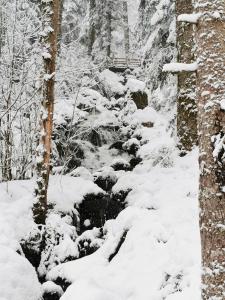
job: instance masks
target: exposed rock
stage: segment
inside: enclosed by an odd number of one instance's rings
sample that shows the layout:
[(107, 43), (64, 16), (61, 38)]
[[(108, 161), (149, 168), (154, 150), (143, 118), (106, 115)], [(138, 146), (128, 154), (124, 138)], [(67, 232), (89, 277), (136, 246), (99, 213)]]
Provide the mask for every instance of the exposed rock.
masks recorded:
[(89, 255), (93, 253), (98, 249), (99, 249), (101, 245), (102, 245), (104, 240), (103, 237), (103, 233), (102, 228), (93, 228), (92, 230), (88, 230), (83, 233), (82, 235), (77, 238), (77, 240), (79, 251), (79, 258)]
[[(114, 219), (118, 216), (121, 211), (125, 208), (125, 202), (120, 200), (116, 195), (112, 195), (108, 204), (108, 205), (106, 213), (106, 218), (107, 220)], [(121, 196), (120, 194), (121, 198), (123, 198), (122, 195)], [(127, 197), (124, 194), (125, 198)]]
[(123, 210), (124, 209), (126, 205), (126, 201), (125, 201), (128, 194), (130, 193), (131, 189), (127, 189), (129, 190), (122, 190), (118, 192), (112, 194), (112, 196), (111, 196), (113, 201), (111, 202), (113, 203), (115, 202), (119, 204), (120, 208), (121, 206)]
[(135, 156), (140, 147), (140, 141), (135, 138), (133, 138), (129, 139), (126, 143), (123, 144), (123, 149), (127, 151), (129, 153), (127, 154), (133, 155)]
[(128, 171), (130, 170), (130, 166), (128, 162), (126, 160), (122, 159), (116, 159), (112, 162), (111, 166), (115, 171), (119, 171), (121, 170)]
[(46, 281), (48, 282), (43, 283), (42, 287), (43, 289), (43, 300), (59, 300), (63, 293), (63, 289), (58, 285), (51, 281)]
[(112, 189), (113, 185), (115, 185), (118, 179), (113, 168), (109, 167), (104, 167), (95, 173), (94, 174), (94, 181), (99, 187), (108, 192)]
[(93, 128), (89, 131), (88, 138), (88, 139), (94, 146), (98, 146), (98, 147), (102, 146), (102, 141), (101, 136), (99, 132)]
[(142, 159), (139, 157), (134, 157), (136, 158), (132, 158), (129, 163), (131, 168), (132, 171), (136, 166), (142, 162)]
[(139, 91), (135, 92), (131, 92), (131, 97), (135, 103), (138, 109), (143, 109), (148, 106), (148, 96), (146, 92), (142, 91)]
[(112, 144), (109, 148), (109, 150), (112, 149), (116, 149), (122, 151), (123, 151), (123, 146), (124, 142), (122, 141), (116, 141), (116, 142)]
[[(109, 199), (109, 195), (101, 193), (97, 194), (87, 194), (84, 199), (82, 203), (80, 204), (78, 209), (80, 216), (80, 232), (78, 233), (83, 233), (85, 230), (94, 228), (95, 227), (102, 227), (104, 224), (106, 220), (106, 212), (108, 204)], [(88, 224), (87, 222), (88, 219)]]
[(141, 124), (145, 127), (152, 128), (154, 125), (154, 123), (150, 122), (144, 122)]

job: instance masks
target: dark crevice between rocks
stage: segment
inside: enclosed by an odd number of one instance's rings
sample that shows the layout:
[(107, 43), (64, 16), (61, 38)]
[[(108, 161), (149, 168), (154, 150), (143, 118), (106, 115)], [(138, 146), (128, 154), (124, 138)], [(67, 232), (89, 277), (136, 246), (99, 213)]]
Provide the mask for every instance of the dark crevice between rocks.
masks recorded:
[(73, 282), (70, 282), (63, 278), (59, 277), (58, 276), (56, 280), (54, 280), (54, 283), (60, 286), (61, 286), (62, 290), (65, 292), (67, 289), (72, 283)]
[(59, 294), (54, 292), (55, 293), (45, 292), (42, 297), (43, 300), (58, 300), (60, 299), (62, 295)]
[(108, 261), (111, 262), (112, 260), (118, 253), (126, 238), (128, 231), (129, 230), (126, 230), (121, 237), (119, 242), (114, 252), (109, 256)]
[(133, 158), (129, 161), (130, 167), (131, 172), (136, 166), (142, 162), (142, 158), (138, 157), (135, 157)]

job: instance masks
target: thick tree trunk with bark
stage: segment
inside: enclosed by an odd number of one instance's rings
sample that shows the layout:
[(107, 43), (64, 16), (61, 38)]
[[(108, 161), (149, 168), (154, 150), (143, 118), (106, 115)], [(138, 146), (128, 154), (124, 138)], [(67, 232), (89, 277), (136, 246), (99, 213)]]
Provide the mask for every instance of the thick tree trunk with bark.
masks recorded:
[(38, 148), (37, 149), (37, 179), (36, 196), (37, 198), (33, 208), (34, 219), (37, 224), (45, 224), (47, 209), (47, 193), (51, 164), (50, 160), (51, 158), (51, 141), (53, 122), (54, 102), (55, 98), (54, 95), (55, 77), (56, 65), (57, 49), (58, 49), (57, 45), (59, 29), (60, 4), (60, 0), (54, 0), (50, 1), (42, 1), (41, 5), (43, 22), (42, 34), (42, 38), (44, 69), (44, 74), (42, 90), (41, 111), (41, 134)]
[(202, 299), (206, 300), (210, 299), (225, 300), (225, 154), (225, 112), (223, 104), (225, 95), (225, 7), (225, 0), (219, 0), (207, 1), (203, 0), (196, 0), (196, 12), (202, 14), (197, 25), (196, 39), (197, 43), (197, 51), (199, 63), (199, 68), (197, 74), (198, 111), (199, 113), (198, 124), (199, 144), (200, 152), (199, 156), (200, 170), (200, 187), (199, 198), (201, 211), (200, 216), (200, 224), (202, 248), (202, 262), (203, 266), (202, 283)]
[[(178, 86), (177, 109), (177, 131), (179, 142), (179, 149), (186, 151), (190, 151), (197, 142), (197, 119), (196, 88), (196, 72), (179, 72), (178, 75)], [(193, 24), (185, 22), (181, 22), (177, 21), (177, 42), (178, 58), (178, 62), (183, 63), (192, 63), (196, 60), (193, 53), (194, 51), (194, 41), (193, 37), (194, 33), (193, 28)], [(176, 0), (176, 12), (177, 16), (184, 14), (189, 14), (193, 13), (192, 0)]]

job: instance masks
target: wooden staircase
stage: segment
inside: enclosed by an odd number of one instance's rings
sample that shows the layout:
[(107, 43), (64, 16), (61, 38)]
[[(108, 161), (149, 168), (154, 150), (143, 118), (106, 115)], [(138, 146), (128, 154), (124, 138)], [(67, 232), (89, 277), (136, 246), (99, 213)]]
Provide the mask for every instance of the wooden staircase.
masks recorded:
[(111, 71), (118, 72), (122, 72), (126, 70), (127, 69), (133, 70), (139, 67), (141, 67), (141, 60), (137, 58), (121, 58), (117, 57), (115, 58), (109, 59), (108, 66), (108, 67)]

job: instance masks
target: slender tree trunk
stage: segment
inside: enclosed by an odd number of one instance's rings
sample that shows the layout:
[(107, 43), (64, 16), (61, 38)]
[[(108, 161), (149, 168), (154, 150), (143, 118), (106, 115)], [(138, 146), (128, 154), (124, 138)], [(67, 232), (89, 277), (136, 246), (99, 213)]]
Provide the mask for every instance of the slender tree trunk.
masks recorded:
[(123, 13), (124, 29), (124, 37), (125, 53), (128, 58), (129, 57), (130, 45), (130, 34), (129, 30), (128, 13), (128, 7), (127, 0), (123, 1)]
[(36, 196), (37, 198), (33, 208), (34, 219), (37, 224), (45, 224), (47, 209), (47, 193), (51, 164), (50, 160), (51, 158), (51, 147), (53, 120), (54, 104), (55, 96), (54, 98), (55, 75), (56, 67), (57, 49), (58, 49), (57, 45), (59, 29), (60, 5), (61, 0), (54, 0), (50, 1), (42, 1), (42, 16), (43, 20), (42, 41), (43, 50), (44, 74), (41, 105), (41, 132), (39, 144), (37, 151), (37, 179)]
[(107, 23), (106, 32), (107, 36), (106, 43), (106, 53), (107, 57), (110, 57), (111, 53), (111, 49), (112, 35), (112, 27), (111, 29), (112, 23), (112, 7), (111, 7), (112, 5), (110, 1), (108, 0), (107, 6), (106, 17), (106, 25)]
[(225, 91), (225, 4), (225, 0), (216, 0), (210, 1), (198, 0), (196, 4), (197, 9), (196, 13), (203, 13), (198, 22), (196, 36), (199, 67), (197, 74), (198, 111), (199, 115), (198, 122), (199, 145), (200, 151), (199, 157), (200, 167), (200, 186), (199, 199), (201, 211), (200, 216), (200, 224), (202, 248), (202, 262), (203, 266), (202, 281), (202, 299), (221, 300), (225, 300), (225, 188), (225, 147), (224, 143), (225, 139), (225, 111), (223, 106)]
[(62, 24), (63, 16), (64, 4), (65, 0), (60, 0), (59, 9), (59, 16), (58, 33), (57, 39), (58, 41), (58, 49), (57, 47), (58, 53), (57, 52), (58, 57), (59, 57), (61, 53), (62, 37)]
[(88, 49), (88, 55), (91, 56), (93, 47), (95, 40), (96, 36), (95, 19), (95, 11), (96, 5), (95, 0), (89, 0), (89, 32)]
[[(179, 72), (178, 75), (178, 86), (177, 109), (177, 132), (179, 141), (178, 144), (179, 148), (184, 151), (190, 151), (197, 142), (197, 115), (196, 92), (196, 72)], [(194, 51), (194, 37), (193, 24), (184, 22), (177, 22), (177, 42), (178, 58), (178, 62), (185, 63), (192, 63), (196, 60), (193, 53)], [(189, 14), (193, 13), (192, 0), (176, 0), (176, 15), (178, 16), (182, 14)]]
[(2, 55), (2, 49), (5, 43), (5, 28), (6, 24), (5, 26), (4, 13), (3, 11), (4, 7), (4, 3), (1, 3), (0, 1), (0, 59)]

